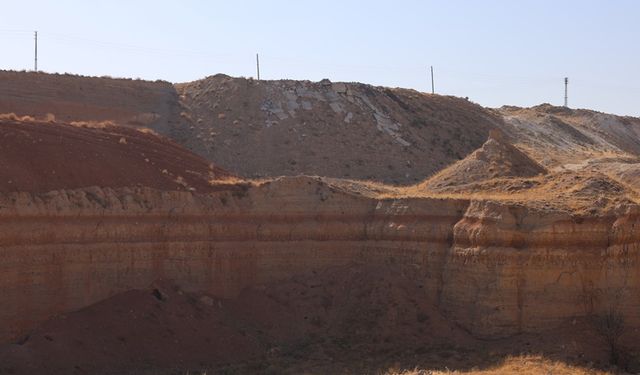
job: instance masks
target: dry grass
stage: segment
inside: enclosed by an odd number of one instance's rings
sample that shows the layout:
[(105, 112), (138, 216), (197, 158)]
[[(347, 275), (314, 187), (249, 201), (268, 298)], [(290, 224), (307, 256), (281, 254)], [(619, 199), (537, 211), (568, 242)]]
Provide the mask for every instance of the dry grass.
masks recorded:
[(55, 115), (51, 113), (47, 113), (44, 118), (44, 121), (47, 122), (52, 123), (56, 121)]
[[(496, 178), (470, 184), (455, 186), (448, 190), (432, 190), (420, 184), (409, 186), (393, 186), (371, 181), (332, 179), (323, 178), (324, 183), (348, 193), (384, 200), (397, 199), (435, 199), (458, 200), (493, 201), (526, 206), (547, 211), (551, 210), (568, 212), (577, 214), (588, 213), (606, 213), (617, 206), (640, 202), (640, 194), (628, 184), (620, 179), (596, 169), (582, 169), (577, 171), (568, 170), (525, 178)], [(606, 164), (601, 168), (606, 170)]]
[(116, 126), (115, 122), (109, 121), (75, 121), (70, 123), (70, 125), (78, 127), (97, 129), (103, 129)]
[(454, 374), (467, 375), (503, 375), (507, 374), (528, 375), (606, 375), (615, 373), (595, 369), (573, 366), (562, 362), (549, 360), (541, 356), (519, 356), (515, 357), (508, 357), (500, 364), (487, 369), (476, 369), (459, 371), (457, 370), (440, 370), (418, 369), (402, 371), (391, 369), (382, 375), (450, 375)]
[(149, 128), (145, 127), (139, 127), (141, 128), (136, 128), (136, 130), (144, 134), (149, 134), (157, 137), (161, 137), (162, 136), (155, 131)]
[[(22, 116), (17, 115), (14, 113), (5, 113), (0, 115), (0, 120), (7, 120), (21, 122), (29, 122), (45, 124), (50, 123), (55, 123), (56, 119), (55, 115), (51, 113), (47, 113), (43, 118), (36, 118), (28, 115)], [(68, 124), (77, 127), (91, 128), (102, 129), (117, 125), (111, 121), (73, 121)]]
[(212, 186), (218, 186), (223, 187), (227, 186), (240, 185), (251, 187), (259, 186), (261, 183), (256, 180), (247, 180), (239, 177), (233, 176), (228, 176), (230, 177), (225, 177), (221, 179), (210, 179), (208, 183)]
[(35, 121), (35, 118), (34, 118), (30, 116), (19, 116), (14, 113), (7, 113), (3, 114), (0, 114), (0, 120), (22, 121)]

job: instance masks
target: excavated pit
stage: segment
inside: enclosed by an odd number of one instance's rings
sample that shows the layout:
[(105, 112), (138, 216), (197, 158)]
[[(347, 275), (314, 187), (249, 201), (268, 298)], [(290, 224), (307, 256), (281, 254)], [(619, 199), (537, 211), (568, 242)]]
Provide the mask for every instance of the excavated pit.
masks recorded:
[[(404, 369), (423, 365), (464, 370), (496, 364), (496, 356), (538, 352), (580, 366), (604, 366), (610, 355), (596, 321), (612, 312), (623, 318), (624, 367), (633, 368), (637, 352), (640, 306), (637, 226), (640, 211), (635, 174), (637, 156), (633, 137), (636, 121), (585, 111), (505, 108), (490, 112), (463, 100), (353, 84), (249, 81), (220, 76), (184, 85), (117, 80), (106, 90), (101, 79), (2, 72), (12, 89), (1, 93), (0, 111), (18, 113), (1, 117), (0, 246), (0, 322), (0, 372), (56, 374), (203, 369), (241, 373), (299, 373), (313, 367), (317, 373), (384, 371), (400, 360)], [(362, 132), (356, 147), (312, 149), (305, 139), (282, 148), (266, 132), (320, 129), (336, 117), (341, 128)], [(388, 144), (353, 174), (313, 153), (334, 156), (340, 163), (362, 153), (371, 138)], [(144, 124), (221, 163), (213, 163), (139, 127), (142, 113), (158, 113)], [(56, 79), (99, 93), (95, 98), (54, 91)], [(246, 139), (245, 150), (233, 142), (200, 139), (198, 131), (219, 132), (226, 139)], [(275, 177), (299, 172), (337, 177), (375, 177), (368, 181), (302, 176)], [(46, 83), (39, 92), (35, 83), (28, 97), (14, 84), (21, 80)], [(348, 136), (342, 130), (322, 133), (327, 144)], [(232, 174), (254, 175), (257, 170), (267, 175), (260, 180), (242, 180)], [(100, 111), (78, 105), (87, 99), (105, 104)], [(447, 145), (459, 141), (459, 155), (446, 155)], [(422, 163), (420, 173), (406, 176), (404, 169)], [(124, 104), (108, 98), (127, 93), (132, 96)], [(110, 112), (111, 105), (126, 108), (126, 113)], [(42, 105), (61, 95), (58, 104)], [(447, 141), (433, 144), (434, 134)], [(268, 159), (272, 153), (286, 159)], [(383, 185), (395, 181), (405, 186)], [(421, 183), (407, 186), (416, 177)]]

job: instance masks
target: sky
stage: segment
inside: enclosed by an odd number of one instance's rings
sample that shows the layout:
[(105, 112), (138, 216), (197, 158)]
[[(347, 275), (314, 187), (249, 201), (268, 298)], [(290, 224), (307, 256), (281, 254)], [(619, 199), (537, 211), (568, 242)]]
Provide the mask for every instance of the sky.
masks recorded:
[(0, 0), (0, 69), (32, 70), (34, 63), (34, 31), (38, 30), (38, 68), (43, 71), (98, 76), (128, 77), (175, 82), (191, 81), (218, 73), (247, 77), (256, 75), (256, 52), (260, 57), (261, 79), (291, 79), (353, 81), (392, 87), (404, 87), (431, 92), (430, 65), (433, 69), (436, 93), (465, 97), (484, 106), (497, 107), (504, 105), (530, 106), (545, 103), (562, 105), (564, 100), (564, 77), (569, 77), (569, 106), (640, 117), (640, 1), (632, 0), (466, 0), (417, 1), (401, 0), (246, 1), (146, 0), (74, 1)]

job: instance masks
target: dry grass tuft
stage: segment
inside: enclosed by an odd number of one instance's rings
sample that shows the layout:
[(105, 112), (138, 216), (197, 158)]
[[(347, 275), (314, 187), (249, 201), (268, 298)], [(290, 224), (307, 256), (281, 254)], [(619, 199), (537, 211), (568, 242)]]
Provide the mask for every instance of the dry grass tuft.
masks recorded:
[(136, 128), (136, 130), (144, 134), (149, 134), (157, 137), (161, 137), (161, 135), (157, 133), (157, 132), (149, 128), (145, 127), (140, 127), (142, 128)]
[(6, 113), (4, 114), (0, 114), (0, 120), (22, 121), (26, 122), (27, 121), (35, 121), (35, 118), (32, 117), (27, 115), (23, 116), (19, 116), (14, 113)]
[(44, 118), (44, 121), (47, 122), (52, 123), (56, 121), (56, 119), (55, 115), (51, 113), (47, 113)]
[(458, 370), (431, 370), (425, 369), (403, 370), (400, 371), (391, 369), (381, 375), (451, 375), (455, 374), (464, 375), (502, 375), (507, 374), (530, 375), (545, 375), (549, 374), (556, 375), (608, 375), (614, 373), (596, 369), (574, 366), (559, 361), (555, 361), (547, 359), (541, 356), (524, 356), (508, 357), (500, 364), (490, 368), (484, 369)]
[(103, 129), (116, 126), (115, 122), (109, 121), (74, 121), (70, 123), (70, 125), (78, 127), (88, 128), (99, 129)]

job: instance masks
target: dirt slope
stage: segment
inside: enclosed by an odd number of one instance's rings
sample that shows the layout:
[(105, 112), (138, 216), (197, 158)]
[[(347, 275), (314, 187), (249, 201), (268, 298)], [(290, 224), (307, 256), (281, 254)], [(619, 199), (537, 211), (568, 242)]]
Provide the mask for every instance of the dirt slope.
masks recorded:
[(247, 177), (307, 174), (334, 177), (374, 180), (389, 183), (408, 184), (418, 182), (451, 163), (462, 158), (482, 144), (490, 131), (501, 121), (498, 116), (464, 99), (419, 93), (413, 90), (384, 88), (354, 83), (344, 83), (297, 81), (260, 81), (217, 75), (199, 81), (176, 85), (184, 109), (192, 123), (179, 140), (196, 152), (228, 169)]
[(500, 128), (508, 141), (547, 169), (579, 170), (586, 164), (613, 162), (626, 164), (635, 163), (640, 154), (640, 119), (546, 105), (529, 108), (503, 107), (496, 111), (483, 108), (463, 99), (424, 94), (411, 90), (376, 87), (364, 84), (298, 81), (261, 81), (217, 75), (193, 82), (178, 84), (125, 79), (98, 78), (51, 74), (0, 71), (0, 113), (13, 113), (43, 118), (49, 114), (62, 121), (111, 121), (128, 127), (148, 127), (228, 170), (247, 177), (266, 177), (301, 174), (367, 180), (408, 185), (420, 182), (473, 152), (485, 142), (490, 130)]
[(512, 143), (524, 151), (547, 168), (573, 169), (581, 167), (581, 163), (587, 163), (593, 160), (612, 158), (628, 158), (632, 156), (640, 156), (640, 119), (613, 115), (587, 110), (577, 110), (545, 104), (530, 108), (504, 107), (499, 110), (504, 118), (505, 122), (502, 128)]
[(170, 82), (158, 81), (150, 81), (126, 79), (116, 79), (109, 77), (89, 77), (66, 74), (53, 74), (28, 72), (0, 71), (0, 113), (14, 113), (20, 116), (26, 115), (41, 118), (51, 113), (61, 122), (84, 121), (112, 121), (120, 125), (135, 127), (149, 127), (160, 133), (169, 135), (172, 128), (180, 122), (180, 109), (175, 90)]
[(443, 170), (422, 184), (422, 188), (436, 191), (446, 187), (464, 185), (497, 178), (524, 177), (531, 177), (546, 173), (546, 169), (530, 158), (525, 154), (507, 142), (500, 133), (495, 133), (483, 146), (462, 160)]
[(50, 114), (63, 121), (113, 121), (119, 125), (151, 128), (224, 168), (246, 177), (256, 177), (305, 174), (347, 178), (368, 179), (389, 183), (409, 184), (418, 182), (481, 146), (490, 131), (502, 122), (499, 115), (460, 98), (424, 94), (412, 90), (377, 87), (364, 84), (298, 81), (261, 81), (217, 75), (193, 82), (173, 85), (163, 82), (0, 71), (0, 113), (13, 113), (41, 118)]
[(231, 175), (166, 139), (143, 131), (108, 125), (86, 126), (27, 120), (18, 120), (11, 116), (4, 116), (0, 121), (0, 173), (3, 177), (0, 181), (0, 192), (44, 192), (60, 189), (69, 189), (92, 186), (107, 187), (132, 187), (141, 186), (165, 190), (195, 190), (204, 192), (210, 190), (209, 179), (225, 179)]

